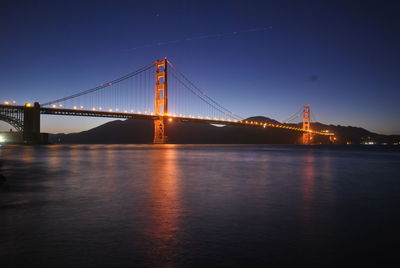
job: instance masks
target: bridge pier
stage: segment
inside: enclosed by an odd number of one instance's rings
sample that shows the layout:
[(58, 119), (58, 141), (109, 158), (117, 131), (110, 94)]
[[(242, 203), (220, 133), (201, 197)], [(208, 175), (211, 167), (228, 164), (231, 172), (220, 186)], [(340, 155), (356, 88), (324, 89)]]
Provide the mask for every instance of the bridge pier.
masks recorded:
[(42, 143), (42, 141), (40, 131), (40, 106), (38, 102), (35, 102), (33, 106), (33, 107), (27, 103), (24, 108), (24, 112), (23, 137), (23, 142), (29, 144), (35, 144)]
[(309, 145), (313, 144), (313, 134), (311, 133), (303, 133), (302, 136), (302, 144), (305, 145)]
[(167, 130), (166, 132), (167, 123), (163, 117), (159, 117), (161, 118), (154, 120), (154, 136), (153, 143), (156, 144), (162, 144), (167, 143), (168, 139), (166, 134)]

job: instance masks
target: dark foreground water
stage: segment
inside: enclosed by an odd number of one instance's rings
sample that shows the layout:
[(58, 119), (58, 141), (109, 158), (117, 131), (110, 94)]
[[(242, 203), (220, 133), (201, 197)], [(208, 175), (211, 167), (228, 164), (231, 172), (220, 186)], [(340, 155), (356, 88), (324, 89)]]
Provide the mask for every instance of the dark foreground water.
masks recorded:
[(307, 265), (331, 266), (378, 262), (382, 264), (399, 254), (400, 242), (400, 151), (394, 148), (358, 147), (233, 146), (147, 145), (73, 145), (69, 146), (0, 146), (2, 167), (0, 171), (9, 181), (0, 188), (0, 267), (213, 267), (217, 266), (264, 267), (269, 264), (282, 266), (303, 267)]

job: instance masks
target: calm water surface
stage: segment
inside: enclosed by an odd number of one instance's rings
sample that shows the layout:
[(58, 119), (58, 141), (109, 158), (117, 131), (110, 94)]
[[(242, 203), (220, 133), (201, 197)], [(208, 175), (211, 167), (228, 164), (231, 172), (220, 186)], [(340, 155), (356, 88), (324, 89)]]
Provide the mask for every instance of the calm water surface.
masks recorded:
[(0, 146), (1, 163), (0, 172), (8, 179), (0, 190), (0, 267), (213, 267), (218, 266), (235, 267), (264, 267), (269, 264), (292, 266), (341, 264), (374, 261), (383, 262), (398, 253), (400, 225), (400, 150), (393, 148), (360, 147), (356, 148), (333, 147), (268, 146), (143, 145), (54, 145), (50, 146)]

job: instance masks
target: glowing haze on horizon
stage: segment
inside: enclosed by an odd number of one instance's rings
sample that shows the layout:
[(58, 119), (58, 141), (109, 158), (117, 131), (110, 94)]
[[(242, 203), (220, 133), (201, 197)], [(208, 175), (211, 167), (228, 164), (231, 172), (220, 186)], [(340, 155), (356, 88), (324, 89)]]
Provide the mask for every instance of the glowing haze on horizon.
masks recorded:
[[(146, 3), (131, 1), (94, 2), (86, 1), (28, 1), (24, 2), (6, 1), (0, 10), (0, 59), (1, 91), (0, 102), (16, 100), (20, 104), (37, 101), (41, 103), (78, 92), (116, 78), (166, 56), (194, 83), (223, 105), (243, 117), (260, 115), (282, 121), (289, 117), (303, 105), (310, 104), (317, 120), (323, 123), (359, 126), (375, 132), (387, 134), (400, 134), (399, 77), (400, 61), (400, 26), (398, 15), (400, 4), (393, 2), (358, 3), (354, 2), (326, 1), (279, 1), (275, 3), (264, 1), (153, 1)], [(75, 132), (89, 129), (114, 119), (42, 116), (42, 132)], [(11, 126), (0, 121), (0, 131), (8, 130)]]

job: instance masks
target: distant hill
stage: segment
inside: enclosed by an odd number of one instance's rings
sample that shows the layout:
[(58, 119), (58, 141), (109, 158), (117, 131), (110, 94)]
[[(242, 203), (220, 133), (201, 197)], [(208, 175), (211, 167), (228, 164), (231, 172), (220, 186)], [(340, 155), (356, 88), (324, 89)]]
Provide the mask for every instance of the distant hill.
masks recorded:
[[(201, 123), (189, 123), (177, 122), (175, 121), (168, 124), (168, 138), (170, 143), (183, 144), (189, 143), (192, 144), (299, 144), (302, 133), (299, 132), (273, 128), (259, 128), (228, 126), (219, 126)], [(78, 133), (66, 134), (50, 134), (49, 139), (51, 143), (69, 143), (92, 144), (128, 144), (126, 143), (141, 144), (152, 143), (153, 135), (153, 121), (134, 119), (128, 119), (126, 120), (117, 120), (109, 122), (92, 129)], [(318, 123), (313, 123), (312, 128), (316, 130), (329, 130), (336, 134), (339, 143), (344, 143), (349, 142), (356, 144), (369, 140), (375, 140), (379, 142), (386, 142), (391, 143), (400, 141), (400, 136), (389, 136), (373, 133), (361, 128), (329, 125)], [(266, 117), (259, 116), (255, 117), (251, 117), (245, 120), (279, 124), (280, 122)], [(329, 139), (324, 136), (315, 136), (315, 143), (330, 144)], [(301, 124), (287, 124), (289, 125), (301, 127)]]

